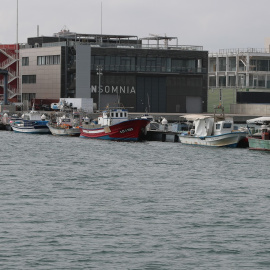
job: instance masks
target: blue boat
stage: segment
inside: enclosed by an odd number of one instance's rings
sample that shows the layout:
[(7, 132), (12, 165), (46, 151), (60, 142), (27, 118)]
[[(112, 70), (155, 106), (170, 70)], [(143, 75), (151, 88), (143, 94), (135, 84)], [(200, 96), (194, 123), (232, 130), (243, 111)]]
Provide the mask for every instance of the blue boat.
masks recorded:
[(15, 121), (12, 125), (12, 128), (14, 132), (26, 133), (43, 134), (49, 134), (51, 133), (47, 125), (48, 121), (44, 120), (17, 120), (19, 121)]
[(26, 133), (43, 134), (49, 134), (51, 133), (47, 125), (49, 121), (45, 119), (47, 118), (44, 114), (42, 115), (36, 111), (33, 110), (29, 112), (31, 113), (27, 113), (23, 115), (21, 120), (14, 121), (11, 125), (14, 132)]

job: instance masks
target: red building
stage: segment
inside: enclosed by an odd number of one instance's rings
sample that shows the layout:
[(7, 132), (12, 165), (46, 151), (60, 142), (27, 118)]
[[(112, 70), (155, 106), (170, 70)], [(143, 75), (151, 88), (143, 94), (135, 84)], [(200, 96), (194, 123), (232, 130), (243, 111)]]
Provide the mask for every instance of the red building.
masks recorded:
[[(19, 68), (19, 45), (15, 44), (0, 44), (0, 69), (3, 69), (8, 71), (8, 100), (11, 102), (19, 102), (20, 100)], [(0, 74), (0, 100), (2, 101), (4, 98), (4, 76)], [(17, 48), (18, 45), (18, 50)]]

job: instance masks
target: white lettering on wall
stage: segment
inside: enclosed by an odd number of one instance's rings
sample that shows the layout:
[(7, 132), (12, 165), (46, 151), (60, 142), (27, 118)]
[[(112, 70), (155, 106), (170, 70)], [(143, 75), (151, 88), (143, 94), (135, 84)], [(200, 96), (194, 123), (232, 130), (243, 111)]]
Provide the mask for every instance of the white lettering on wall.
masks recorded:
[(136, 94), (135, 87), (133, 85), (130, 91), (130, 94)]
[(122, 93), (125, 93), (125, 86), (120, 86), (120, 92), (119, 90), (120, 94)]
[(109, 94), (110, 92), (110, 87), (109, 86), (105, 86), (105, 93)]
[[(106, 86), (100, 85), (100, 93), (111, 94), (136, 94), (136, 91), (134, 86), (116, 86), (104, 85)], [(98, 89), (99, 89), (98, 85), (92, 85), (91, 88), (91, 92), (94, 93), (98, 93)]]
[(91, 89), (92, 89), (91, 92), (93, 93), (97, 93), (97, 86), (93, 86), (92, 84)]
[(118, 91), (118, 86), (112, 86), (112, 93), (116, 93), (117, 95)]

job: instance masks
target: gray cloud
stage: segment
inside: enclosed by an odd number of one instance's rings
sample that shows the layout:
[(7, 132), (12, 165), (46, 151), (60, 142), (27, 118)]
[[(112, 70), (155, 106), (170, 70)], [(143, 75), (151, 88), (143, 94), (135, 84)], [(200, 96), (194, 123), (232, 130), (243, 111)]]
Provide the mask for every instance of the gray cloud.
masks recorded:
[[(51, 35), (59, 31), (66, 25), (70, 31), (84, 33), (101, 33), (101, 2), (102, 4), (102, 34), (129, 34), (144, 37), (150, 33), (178, 37), (179, 44), (188, 45), (200, 45), (211, 52), (215, 52), (219, 49), (228, 48), (264, 48), (264, 39), (270, 35), (268, 31), (270, 0), (259, 0), (255, 2), (250, 0), (229, 0), (225, 1), (211, 0), (191, 0), (187, 1), (177, 0), (158, 1), (154, 0), (76, 0), (75, 2), (63, 0), (19, 0), (19, 43), (25, 43), (28, 37), (37, 36), (37, 25), (39, 25), (40, 35)], [(16, 43), (16, 0), (8, 0), (0, 9), (1, 22), (5, 22), (0, 29), (0, 43)]]

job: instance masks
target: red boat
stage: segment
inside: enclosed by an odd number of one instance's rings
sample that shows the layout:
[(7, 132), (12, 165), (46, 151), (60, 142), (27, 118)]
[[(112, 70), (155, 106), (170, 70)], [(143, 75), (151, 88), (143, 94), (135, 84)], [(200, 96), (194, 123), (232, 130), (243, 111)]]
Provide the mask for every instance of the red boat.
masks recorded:
[(84, 137), (88, 138), (109, 140), (122, 141), (142, 141), (146, 133), (146, 127), (151, 121), (147, 119), (134, 119), (128, 120), (128, 111), (125, 109), (110, 109), (103, 111), (102, 117), (98, 117), (98, 121), (92, 121), (90, 124), (87, 118), (81, 127), (80, 125), (80, 137)]

